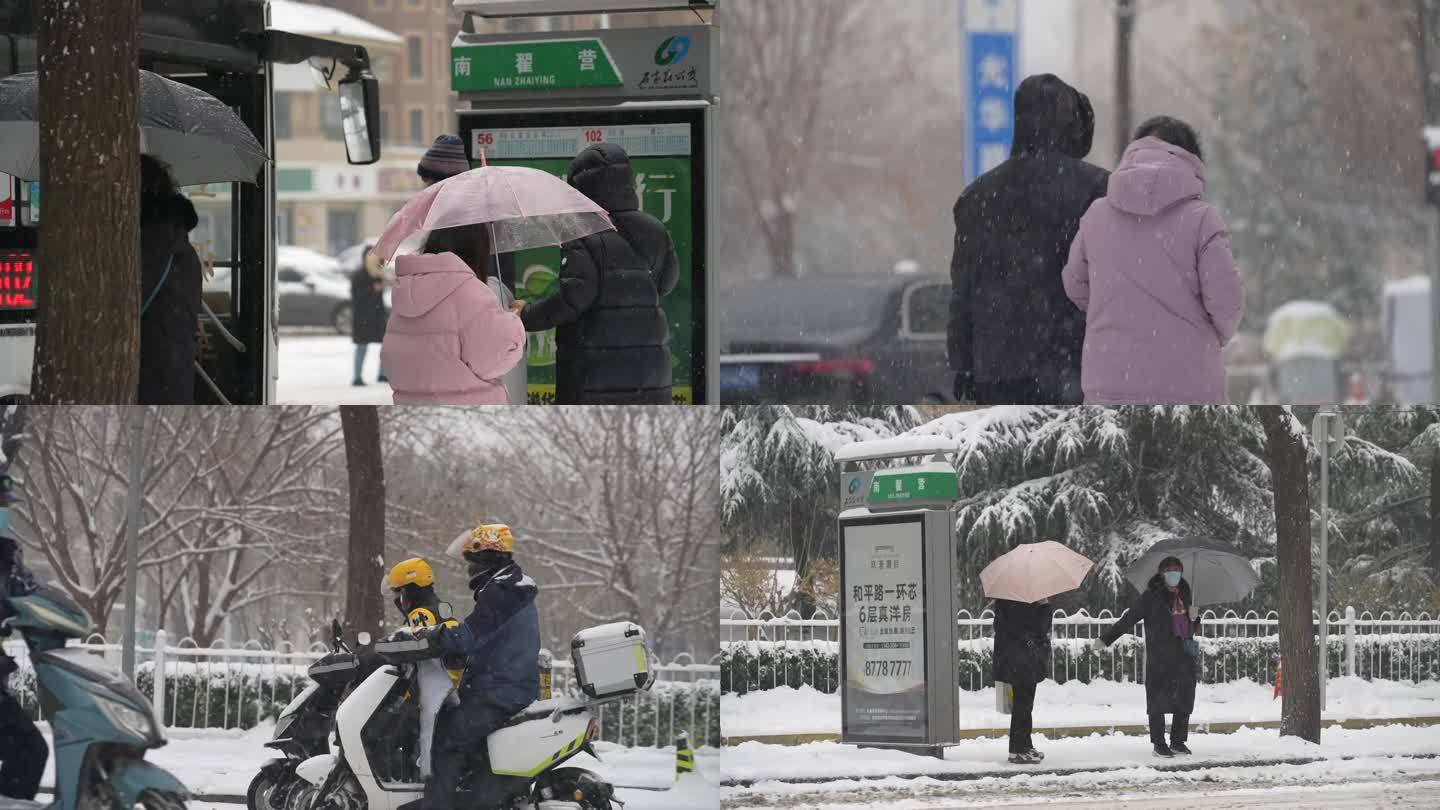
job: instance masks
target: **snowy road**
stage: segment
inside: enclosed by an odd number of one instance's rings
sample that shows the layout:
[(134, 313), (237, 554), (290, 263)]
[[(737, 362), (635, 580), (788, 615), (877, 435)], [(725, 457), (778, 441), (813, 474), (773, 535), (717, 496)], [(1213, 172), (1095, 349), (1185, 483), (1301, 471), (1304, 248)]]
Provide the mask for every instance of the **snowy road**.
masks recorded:
[(783, 809), (790, 810), (853, 810), (883, 806), (890, 810), (970, 810), (974, 808), (1063, 808), (1067, 810), (1097, 810), (1114, 807), (1154, 810), (1189, 807), (1225, 810), (1232, 808), (1434, 808), (1440, 791), (1440, 760), (1384, 757), (1345, 761), (1269, 767), (1221, 767), (1170, 775), (1148, 768), (1057, 776), (1018, 777), (949, 783), (928, 779), (874, 783), (838, 782), (821, 786), (759, 785), (752, 789), (725, 789), (721, 806), (730, 810)]
[[(571, 761), (576, 766), (594, 770), (618, 784), (652, 786), (661, 790), (617, 789), (617, 796), (626, 803), (626, 810), (674, 810), (681, 807), (705, 810), (718, 806), (719, 756), (715, 749), (696, 750), (697, 773), (678, 783), (674, 782), (675, 749), (624, 748), (600, 742), (596, 747), (603, 760), (598, 762), (583, 753)], [(243, 796), (253, 776), (272, 753), (262, 745), (270, 738), (274, 726), (268, 725), (242, 732), (172, 730), (169, 744), (150, 753), (148, 760), (172, 772), (196, 795)], [(196, 801), (189, 804), (190, 809), (236, 810), (238, 805)], [(41, 783), (47, 787), (54, 784), (53, 756)], [(41, 728), (48, 738), (48, 729), (43, 723)]]
[(380, 346), (370, 346), (365, 366), (364, 380), (368, 384), (363, 387), (351, 386), (354, 345), (348, 337), (331, 334), (282, 334), (279, 344), (276, 395), (277, 404), (368, 404), (387, 405), (392, 403), (392, 394), (389, 386), (376, 383)]

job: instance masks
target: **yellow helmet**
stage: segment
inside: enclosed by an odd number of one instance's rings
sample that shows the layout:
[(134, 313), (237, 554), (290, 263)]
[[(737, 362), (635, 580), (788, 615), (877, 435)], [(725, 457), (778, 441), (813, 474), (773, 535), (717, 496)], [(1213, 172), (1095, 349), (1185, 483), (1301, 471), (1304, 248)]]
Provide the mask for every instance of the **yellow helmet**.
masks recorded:
[(515, 540), (510, 527), (504, 524), (482, 524), (471, 530), (463, 533), (453, 541), (447, 550), (448, 555), (462, 559), (466, 553), (476, 553), (486, 551), (514, 553)]
[(435, 577), (432, 567), (423, 558), (412, 558), (399, 563), (390, 570), (385, 580), (386, 588), (392, 591), (397, 590), (407, 585), (414, 585), (420, 587), (428, 587), (434, 585)]

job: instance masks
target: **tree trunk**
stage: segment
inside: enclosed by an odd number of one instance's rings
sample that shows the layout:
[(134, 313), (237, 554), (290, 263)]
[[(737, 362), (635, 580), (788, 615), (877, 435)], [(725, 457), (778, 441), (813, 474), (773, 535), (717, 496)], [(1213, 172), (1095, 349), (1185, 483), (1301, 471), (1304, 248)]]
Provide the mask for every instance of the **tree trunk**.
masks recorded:
[(1255, 406), (1266, 433), (1268, 462), (1271, 474), (1277, 537), (1277, 564), (1279, 576), (1279, 629), (1283, 676), (1281, 736), (1296, 736), (1318, 743), (1320, 739), (1321, 718), (1319, 693), (1318, 652), (1314, 633), (1309, 489), (1306, 441), (1303, 428), (1290, 412), (1279, 406)]
[(1440, 584), (1440, 448), (1437, 448), (1432, 457), (1430, 472), (1429, 505), (1430, 562), (1435, 581)]
[(31, 400), (39, 403), (124, 404), (136, 401), (138, 377), (140, 285), (139, 281), (138, 194), (139, 144), (137, 122), (138, 71), (137, 32), (141, 0), (112, 0), (84, 3), (67, 0), (40, 0), (39, 53), (41, 180), (44, 196), (44, 226), (38, 252), (46, 277), (38, 313)]
[(340, 406), (340, 413), (344, 438), (349, 489), (349, 536), (345, 624), (351, 633), (364, 631), (378, 637), (383, 619), (384, 600), (380, 585), (385, 572), (385, 493), (378, 410), (373, 406)]

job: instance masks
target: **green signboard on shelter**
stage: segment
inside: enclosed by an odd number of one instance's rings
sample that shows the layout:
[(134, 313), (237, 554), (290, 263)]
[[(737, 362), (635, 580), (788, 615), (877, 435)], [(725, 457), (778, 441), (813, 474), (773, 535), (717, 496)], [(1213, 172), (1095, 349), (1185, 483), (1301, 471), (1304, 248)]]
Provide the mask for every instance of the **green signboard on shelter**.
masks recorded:
[(579, 39), (488, 43), (451, 47), (452, 90), (460, 93), (619, 88), (624, 86), (623, 77), (602, 40), (590, 38)]
[(958, 498), (958, 476), (952, 471), (924, 469), (912, 470), (891, 472), (877, 471), (871, 481), (867, 504), (874, 505), (914, 501), (927, 502), (951, 500)]

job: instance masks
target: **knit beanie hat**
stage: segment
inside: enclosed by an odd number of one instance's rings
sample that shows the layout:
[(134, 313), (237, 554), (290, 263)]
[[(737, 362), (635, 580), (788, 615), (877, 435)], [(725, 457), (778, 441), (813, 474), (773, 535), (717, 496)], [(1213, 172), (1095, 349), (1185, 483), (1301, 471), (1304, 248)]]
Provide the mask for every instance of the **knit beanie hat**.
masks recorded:
[(464, 143), (458, 136), (447, 134), (439, 135), (433, 144), (427, 151), (418, 165), (417, 174), (424, 180), (439, 182), (469, 170), (470, 166), (465, 154)]

